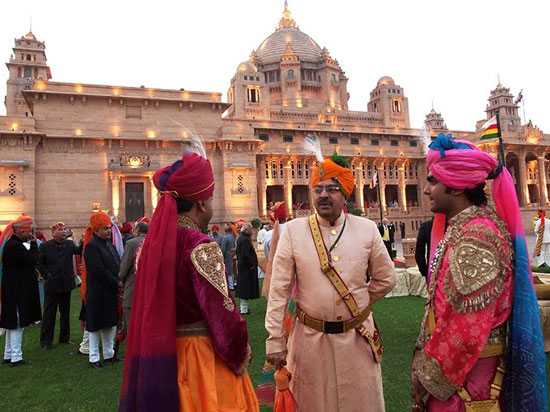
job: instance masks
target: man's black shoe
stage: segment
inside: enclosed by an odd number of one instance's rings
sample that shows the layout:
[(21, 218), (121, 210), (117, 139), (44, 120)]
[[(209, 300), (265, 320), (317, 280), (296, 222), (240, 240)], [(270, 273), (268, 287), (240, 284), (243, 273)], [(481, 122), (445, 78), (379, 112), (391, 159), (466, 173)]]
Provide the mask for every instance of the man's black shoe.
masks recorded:
[(33, 363), (31, 361), (27, 361), (27, 360), (22, 359), (19, 361), (15, 362), (11, 362), (11, 367), (16, 367), (30, 365)]
[(69, 355), (74, 356), (88, 356), (88, 354), (83, 353), (79, 350), (75, 352), (70, 352)]
[(95, 362), (90, 362), (90, 366), (93, 368), (102, 368), (105, 366), (99, 361)]
[(112, 357), (114, 358), (104, 359), (104, 363), (109, 364), (113, 364), (118, 362), (122, 362), (123, 360), (123, 359), (116, 357)]
[(7, 363), (7, 365), (11, 364), (11, 359), (3, 359), (2, 364), (6, 365)]
[(74, 345), (74, 342), (69, 340), (69, 341), (58, 342), (61, 344)]

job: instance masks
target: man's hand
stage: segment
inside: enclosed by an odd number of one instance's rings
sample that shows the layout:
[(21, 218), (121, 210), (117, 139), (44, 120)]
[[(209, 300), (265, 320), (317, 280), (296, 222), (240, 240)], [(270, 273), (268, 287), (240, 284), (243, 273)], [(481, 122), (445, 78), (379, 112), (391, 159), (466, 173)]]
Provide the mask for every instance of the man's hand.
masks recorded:
[(281, 351), (283, 352), (279, 352), (271, 354), (267, 354), (266, 357), (267, 361), (272, 364), (275, 368), (277, 370), (281, 369), (282, 367), (286, 366), (287, 362), (286, 361), (287, 351)]
[(423, 407), (421, 410), (420, 408), (423, 404), (423, 399), (428, 393), (418, 378), (416, 374), (416, 365), (417, 359), (421, 352), (421, 350), (417, 350), (414, 355), (411, 370), (411, 397), (415, 399), (415, 403), (416, 407), (419, 412), (423, 410)]

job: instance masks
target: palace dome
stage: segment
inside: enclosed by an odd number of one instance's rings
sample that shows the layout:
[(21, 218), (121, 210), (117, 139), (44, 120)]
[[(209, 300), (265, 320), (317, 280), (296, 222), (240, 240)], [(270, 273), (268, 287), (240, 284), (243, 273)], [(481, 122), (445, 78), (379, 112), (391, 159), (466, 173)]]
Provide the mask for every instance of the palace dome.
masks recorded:
[(314, 40), (306, 34), (302, 32), (297, 28), (293, 27), (279, 27), (276, 31), (262, 42), (256, 51), (256, 56), (260, 64), (264, 65), (274, 63), (279, 63), (284, 55), (288, 43), (290, 43), (295, 53), (302, 62), (306, 62), (317, 63), (321, 58), (322, 54), (322, 50)]
[(255, 57), (258, 63), (264, 65), (275, 63), (279, 63), (284, 55), (287, 48), (287, 44), (290, 44), (294, 52), (299, 58), (303, 62), (317, 63), (322, 57), (322, 50), (314, 40), (298, 28), (289, 11), (286, 0), (282, 18), (280, 19), (278, 27), (275, 32), (268, 37), (263, 41), (255, 52)]
[(245, 61), (245, 62), (240, 63), (237, 69), (237, 71), (238, 71), (257, 72), (258, 71), (255, 65), (249, 61)]
[(378, 86), (383, 85), (395, 85), (395, 83), (393, 79), (389, 76), (384, 76), (379, 79), (377, 84)]

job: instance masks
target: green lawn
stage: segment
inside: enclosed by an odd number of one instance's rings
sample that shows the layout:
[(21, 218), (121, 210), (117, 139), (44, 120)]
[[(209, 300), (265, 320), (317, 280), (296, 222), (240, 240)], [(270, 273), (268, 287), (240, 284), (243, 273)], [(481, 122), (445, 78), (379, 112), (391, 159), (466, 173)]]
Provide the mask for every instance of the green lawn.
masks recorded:
[[(25, 412), (38, 411), (42, 412), (57, 411), (115, 411), (118, 405), (123, 367), (122, 363), (96, 370), (89, 367), (87, 357), (79, 357), (69, 356), (69, 352), (76, 350), (78, 345), (63, 345), (55, 344), (50, 352), (44, 352), (40, 349), (39, 338), (40, 327), (25, 328), (23, 340), (23, 352), (26, 359), (33, 361), (33, 365), (13, 369), (7, 366), (0, 367), (0, 409), (4, 412), (10, 411)], [(403, 297), (383, 300), (374, 305), (373, 309), (383, 336), (386, 350), (382, 365), (387, 412), (407, 411), (411, 408), (409, 371), (414, 341), (417, 335), (423, 311), (423, 298)], [(250, 309), (254, 314), (247, 317), (251, 344), (254, 351), (254, 357), (249, 369), (252, 380), (256, 384), (264, 361), (266, 332), (263, 326), (265, 311), (265, 299), (250, 301)], [(81, 336), (78, 318), (80, 306), (77, 291), (74, 291), (72, 303), (72, 324), (71, 339), (79, 344)], [(2, 351), (4, 346), (4, 337), (0, 341)]]

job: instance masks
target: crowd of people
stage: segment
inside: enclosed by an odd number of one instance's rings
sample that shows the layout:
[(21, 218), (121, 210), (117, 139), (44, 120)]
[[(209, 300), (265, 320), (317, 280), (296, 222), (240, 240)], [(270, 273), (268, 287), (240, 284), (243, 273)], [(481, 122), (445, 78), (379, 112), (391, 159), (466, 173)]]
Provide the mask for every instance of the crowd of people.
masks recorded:
[[(299, 412), (381, 412), (385, 410), (381, 365), (384, 355), (381, 333), (374, 319), (373, 306), (394, 287), (396, 279), (391, 247), (395, 229), (385, 218), (378, 227), (371, 220), (345, 213), (345, 204), (355, 186), (353, 174), (341, 156), (326, 158), (315, 152), (319, 163), (312, 174), (311, 188), (316, 214), (289, 221), (284, 202), (269, 205), (271, 222), (259, 230), (256, 249), (252, 241), (253, 225), (242, 220), (224, 225), (224, 236), (217, 225), (208, 226), (213, 215), (214, 175), (203, 151), (185, 153), (182, 159), (156, 172), (152, 179), (161, 196), (149, 226), (145, 220), (120, 230), (104, 212), (94, 213), (81, 243), (67, 239), (67, 228), (60, 222), (51, 227), (52, 239), (38, 246), (33, 230), (33, 219), (25, 215), (10, 223), (0, 238), (2, 301), (0, 327), (7, 329), (4, 362), (16, 366), (28, 364), (20, 352), (23, 328), (42, 319), (36, 268), (45, 281), (45, 300), (40, 343), (46, 351), (52, 347), (56, 308), (62, 311), (59, 343), (69, 343), (66, 316), (77, 274), (82, 277), (80, 293), (90, 365), (96, 369), (117, 361), (116, 343), (124, 333), (128, 334), (119, 411), (259, 411), (258, 399), (247, 371), (252, 356), (245, 314), (250, 316), (249, 300), (259, 298), (258, 250), (267, 258), (262, 294), (267, 300), (266, 325), (266, 361), (277, 370), (275, 379), (286, 378), (284, 394), (292, 393), (290, 406)], [(410, 344), (414, 351), (411, 373), (412, 410), (445, 412), (471, 410), (542, 411), (547, 409), (546, 371), (540, 319), (520, 213), (510, 172), (493, 157), (469, 143), (441, 134), (429, 146), (427, 161), (429, 170), (425, 192), (435, 216), (429, 230), (432, 243), (422, 250), (427, 272), (428, 297), (418, 339)], [(495, 207), (489, 206), (484, 189), (487, 179), (493, 179), (491, 194)], [(544, 241), (541, 216), (536, 231)], [(82, 271), (75, 270), (82, 255)], [(102, 340), (103, 363), (98, 348)]]
[[(119, 361), (114, 350), (116, 328), (119, 322), (128, 326), (134, 278), (134, 253), (148, 231), (148, 218), (142, 218), (133, 225), (127, 222), (112, 235), (113, 219), (102, 211), (90, 216), (90, 224), (79, 243), (75, 241), (72, 230), (60, 221), (51, 226), (51, 239), (47, 240), (42, 232), (35, 233), (33, 217), (24, 215), (9, 224), (0, 236), (0, 269), (2, 292), (0, 319), (0, 327), (5, 329), (6, 341), (2, 363), (15, 367), (28, 365), (33, 362), (23, 358), (21, 346), (24, 327), (40, 324), (40, 347), (46, 352), (51, 350), (54, 342), (54, 332), (58, 311), (60, 322), (58, 343), (62, 345), (74, 345), (71, 339), (70, 309), (72, 291), (80, 285), (81, 310), (79, 318), (83, 326), (83, 337), (79, 347), (69, 354), (88, 356), (91, 367), (100, 368), (106, 364)], [(100, 362), (99, 344), (102, 340), (103, 362)], [(118, 315), (123, 306), (124, 317)], [(123, 294), (123, 305), (118, 302)], [(39, 290), (43, 288), (43, 300)], [(118, 236), (120, 242), (113, 241)]]

